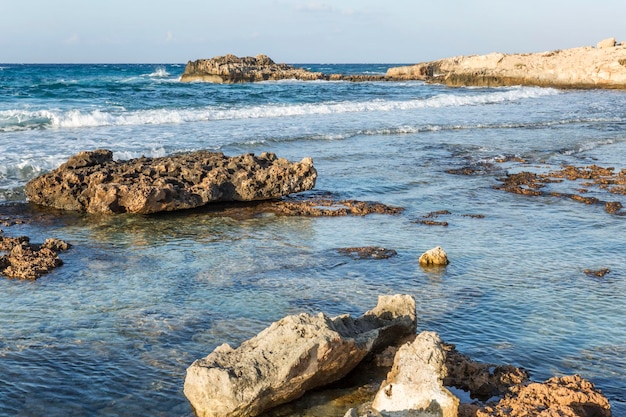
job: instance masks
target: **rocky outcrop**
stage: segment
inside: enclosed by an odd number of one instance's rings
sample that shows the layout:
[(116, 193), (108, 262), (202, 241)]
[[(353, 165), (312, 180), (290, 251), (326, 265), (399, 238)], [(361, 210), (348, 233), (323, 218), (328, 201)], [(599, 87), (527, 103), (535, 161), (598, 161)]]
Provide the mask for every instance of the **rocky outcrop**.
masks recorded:
[[(462, 417), (525, 417), (529, 416), (596, 417), (611, 417), (610, 405), (606, 397), (595, 388), (593, 384), (577, 375), (552, 378), (542, 383), (530, 381), (527, 370), (508, 365), (499, 365), (477, 362), (458, 352), (454, 346), (442, 342), (437, 334), (432, 332), (422, 332), (413, 342), (409, 342), (399, 348), (391, 347), (385, 350), (386, 357), (395, 355), (392, 369), (376, 394), (374, 399), (348, 411), (344, 417), (443, 417), (447, 416)], [(464, 392), (465, 402), (461, 402), (447, 387), (453, 387)]]
[(477, 411), (476, 417), (516, 417), (539, 416), (580, 417), (612, 417), (609, 401), (601, 393), (597, 391), (592, 383), (583, 379), (578, 374), (573, 376), (555, 377), (541, 383), (531, 383), (527, 385), (522, 384), (511, 388), (510, 392), (495, 406), (489, 406)]
[(59, 239), (49, 238), (42, 245), (31, 244), (30, 240), (27, 236), (23, 236), (15, 238), (0, 236), (0, 251), (7, 254), (0, 256), (0, 273), (10, 278), (34, 280), (49, 272), (53, 269), (63, 264), (62, 260), (59, 258), (58, 253), (69, 249), (71, 245)]
[(333, 74), (326, 74), (319, 72), (314, 72), (282, 63), (278, 64), (266, 55), (261, 54), (254, 57), (238, 57), (231, 54), (219, 56), (209, 59), (201, 59), (188, 62), (179, 81), (190, 82), (233, 83), (238, 83), (293, 79), (307, 81), (316, 80), (361, 82), (366, 81), (387, 81), (387, 76), (379, 75), (357, 74), (353, 75)]
[(284, 64), (277, 64), (267, 56), (261, 54), (254, 57), (238, 57), (229, 53), (228, 55), (215, 57), (211, 59), (201, 59), (188, 62), (180, 80), (184, 82), (198, 81), (218, 83), (237, 83), (287, 79), (310, 80), (328, 79), (326, 75), (318, 72), (314, 72)]
[(446, 362), (446, 354), (443, 348), (441, 339), (435, 332), (422, 332), (410, 343), (404, 345), (397, 351), (391, 371), (377, 393), (371, 407), (383, 416), (403, 417), (414, 416), (419, 411), (429, 416), (456, 417), (458, 412), (459, 400), (442, 384), (447, 373)]
[(316, 316), (303, 314), (285, 317), (235, 349), (226, 344), (219, 346), (205, 358), (197, 360), (187, 369), (184, 392), (199, 417), (255, 416), (270, 408), (300, 397), (308, 390), (339, 380), (359, 364), (363, 358), (406, 335), (414, 334), (416, 329), (415, 300), (409, 296), (380, 296), (377, 307), (355, 320), (348, 315), (330, 318), (322, 313)]
[(446, 251), (439, 246), (434, 248), (427, 251), (420, 256), (419, 260), (419, 264), (423, 266), (446, 266), (449, 262)]
[(139, 213), (144, 214), (193, 208), (213, 202), (236, 201), (252, 201), (274, 199), (290, 194), (308, 190), (314, 187), (317, 175), (311, 158), (304, 158), (300, 163), (292, 163), (271, 153), (263, 153), (258, 156), (251, 154), (229, 157), (221, 153), (201, 151), (159, 158), (141, 158), (124, 161), (115, 161), (110, 150), (98, 150), (89, 152), (82, 152), (72, 157), (58, 168), (28, 182), (25, 189), (27, 197), (32, 203), (67, 210), (74, 210), (95, 213)]
[(460, 56), (416, 64), (412, 66), (390, 68), (385, 76), (392, 79), (421, 80), (453, 86), (501, 86), (520, 85), (565, 88), (603, 88), (626, 89), (626, 44), (617, 42), (612, 38), (601, 42), (595, 47), (583, 47), (539, 53), (513, 54), (494, 53), (486, 55)]

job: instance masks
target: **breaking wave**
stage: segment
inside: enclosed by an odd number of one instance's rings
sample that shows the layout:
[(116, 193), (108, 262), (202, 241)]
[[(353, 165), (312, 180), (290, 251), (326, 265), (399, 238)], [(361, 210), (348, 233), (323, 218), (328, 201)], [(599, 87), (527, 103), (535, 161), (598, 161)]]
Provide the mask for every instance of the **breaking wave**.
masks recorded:
[[(435, 108), (485, 105), (531, 99), (558, 94), (558, 90), (535, 88), (515, 88), (517, 89), (500, 90), (487, 94), (466, 94), (462, 95), (442, 94), (427, 98), (408, 100), (386, 100), (331, 102), (296, 104), (270, 104), (228, 108), (212, 106), (199, 108), (161, 109), (151, 109), (128, 111), (122, 111), (118, 108), (98, 109), (89, 111), (71, 110), (8, 110), (0, 111), (0, 132), (36, 129), (80, 128), (89, 127), (169, 124), (218, 120), (251, 119), (332, 114), (404, 111), (426, 108)], [(158, 68), (153, 74), (163, 74)]]
[(146, 74), (144, 75), (146, 76), (154, 78), (166, 78), (170, 76), (170, 74), (166, 69), (164, 66), (158, 66), (152, 73)]

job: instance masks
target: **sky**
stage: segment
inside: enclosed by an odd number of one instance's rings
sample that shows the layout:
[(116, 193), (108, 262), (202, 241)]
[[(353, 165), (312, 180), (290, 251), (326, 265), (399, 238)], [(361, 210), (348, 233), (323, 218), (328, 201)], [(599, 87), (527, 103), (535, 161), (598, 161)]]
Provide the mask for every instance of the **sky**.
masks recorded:
[(240, 56), (269, 55), (275, 62), (296, 63), (414, 63), (461, 55), (484, 54), (492, 52), (515, 53), (537, 52), (594, 45), (602, 39), (614, 37), (619, 41), (626, 41), (626, 0), (606, 0), (594, 4), (588, 0), (465, 0), (236, 0), (0, 0), (0, 63), (179, 63), (231, 53)]

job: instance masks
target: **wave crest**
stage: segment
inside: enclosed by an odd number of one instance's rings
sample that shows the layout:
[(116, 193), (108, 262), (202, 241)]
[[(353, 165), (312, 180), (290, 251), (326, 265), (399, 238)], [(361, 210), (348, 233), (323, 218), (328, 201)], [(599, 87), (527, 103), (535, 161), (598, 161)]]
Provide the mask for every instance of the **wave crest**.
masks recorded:
[(62, 111), (56, 110), (14, 110), (0, 111), (0, 132), (32, 129), (65, 128), (166, 124), (219, 120), (252, 119), (350, 113), (387, 112), (449, 107), (484, 105), (538, 98), (551, 95), (559, 94), (557, 90), (536, 88), (520, 88), (494, 91), (488, 94), (442, 94), (427, 98), (421, 98), (410, 100), (390, 100), (380, 99), (369, 101), (328, 102), (303, 104), (273, 104), (226, 108), (214, 106), (200, 108), (152, 109), (128, 111), (122, 111), (118, 108), (92, 110), (88, 112), (73, 110)]

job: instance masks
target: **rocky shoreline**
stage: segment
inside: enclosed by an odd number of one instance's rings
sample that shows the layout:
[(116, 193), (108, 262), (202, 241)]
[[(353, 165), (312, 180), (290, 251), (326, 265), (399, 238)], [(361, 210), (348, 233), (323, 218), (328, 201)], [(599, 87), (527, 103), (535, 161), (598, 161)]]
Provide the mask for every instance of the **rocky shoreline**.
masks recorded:
[(238, 57), (231, 54), (219, 56), (209, 59), (200, 59), (188, 62), (180, 79), (181, 82), (204, 82), (226, 84), (292, 79), (304, 81), (322, 80), (327, 81), (385, 81), (388, 77), (381, 75), (356, 75), (326, 74), (319, 72), (313, 72), (282, 63), (278, 64), (266, 55), (260, 54), (254, 57)]
[(600, 42), (594, 47), (584, 47), (536, 53), (510, 54), (496, 53), (485, 55), (460, 56), (389, 69), (386, 76), (393, 79), (420, 80), (432, 83), (439, 83), (454, 87), (463, 86), (512, 86), (517, 85), (545, 87), (586, 89), (591, 88), (626, 89), (626, 42), (618, 43), (613, 37)]
[(234, 55), (228, 55), (188, 62), (180, 79), (183, 82), (237, 83), (292, 79), (307, 81), (317, 80), (336, 81), (401, 81), (416, 80), (456, 87), (463, 86), (484, 86), (488, 87), (521, 85), (530, 86), (587, 89), (593, 88), (626, 89), (626, 42), (619, 43), (612, 37), (598, 43), (595, 47), (591, 46), (535, 53), (508, 54), (496, 53), (484, 55), (458, 56), (406, 66), (390, 68), (384, 75), (354, 75), (328, 74), (310, 71), (285, 64), (278, 64), (264, 54), (253, 57), (238, 57)]
[[(437, 333), (427, 331), (417, 332), (416, 300), (407, 295), (380, 296), (378, 306), (355, 319), (346, 314), (331, 318), (322, 313), (316, 315), (302, 314), (283, 318), (236, 348), (225, 344), (188, 366), (184, 392), (198, 417), (281, 416), (283, 407), (301, 407), (297, 401), (332, 384), (348, 384), (342, 415), (346, 417), (403, 417), (415, 416), (468, 417), (519, 417), (533, 415), (557, 415), (567, 417), (612, 417), (608, 399), (588, 381), (577, 375), (554, 377), (544, 382), (532, 382), (527, 371), (510, 365), (477, 363), (442, 341)], [(79, 152), (56, 170), (28, 182), (27, 193), (32, 202), (58, 208), (96, 213), (152, 213), (188, 207), (174, 197), (195, 201), (188, 190), (221, 190), (220, 198), (201, 200), (197, 207), (209, 207), (218, 202), (224, 214), (223, 195), (238, 210), (250, 204), (255, 212), (266, 211), (281, 215), (310, 216), (334, 216), (402, 213), (402, 208), (376, 203), (334, 199), (326, 195), (293, 198), (289, 194), (313, 188), (317, 174), (309, 157), (294, 164), (268, 153), (231, 157), (202, 151), (162, 158), (143, 158), (127, 161), (114, 161), (110, 150)], [(42, 245), (32, 245), (27, 237), (10, 238), (0, 235), (0, 250), (8, 253), (0, 258), (1, 272), (8, 277), (34, 279), (62, 264), (57, 253), (68, 249), (70, 244), (50, 238)], [(544, 184), (564, 179), (588, 181), (587, 186), (597, 186), (617, 194), (623, 194), (624, 172), (615, 173), (613, 168), (589, 167), (583, 168), (569, 167), (521, 182), (502, 178), (504, 191), (535, 195)], [(349, 247), (336, 250), (356, 260), (385, 259), (398, 255), (394, 249), (376, 247)], [(422, 268), (444, 268), (449, 262), (446, 252), (439, 246), (423, 253), (418, 262)], [(423, 217), (422, 221), (452, 214), (447, 211), (435, 211)], [(239, 204), (240, 195), (252, 196)], [(157, 187), (167, 187), (166, 191), (153, 192)], [(621, 214), (621, 206), (615, 209), (611, 214)], [(475, 171), (460, 170), (467, 176)]]
[[(609, 401), (589, 382), (577, 375), (556, 377), (543, 382), (532, 382), (526, 370), (508, 365), (478, 363), (457, 351), (454, 345), (445, 344), (436, 332), (424, 331), (417, 334), (417, 316), (413, 297), (406, 295), (380, 296), (376, 307), (355, 319), (346, 314), (331, 319), (322, 313), (316, 316), (305, 314), (284, 317), (236, 348), (226, 345), (219, 346), (205, 358), (196, 360), (187, 370), (184, 391), (198, 417), (280, 416), (281, 405), (305, 396), (307, 392), (345, 378), (355, 381), (351, 391), (361, 393), (345, 397), (345, 417), (403, 417), (416, 416), (465, 417), (515, 417), (549, 415), (568, 417), (608, 417), (612, 416)], [(461, 400), (453, 391), (470, 397)]]

